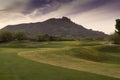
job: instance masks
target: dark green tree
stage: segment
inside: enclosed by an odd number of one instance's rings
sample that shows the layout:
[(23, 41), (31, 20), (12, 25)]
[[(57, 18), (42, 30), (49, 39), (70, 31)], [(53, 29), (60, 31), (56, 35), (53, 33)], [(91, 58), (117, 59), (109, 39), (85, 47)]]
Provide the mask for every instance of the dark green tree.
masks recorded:
[(0, 42), (8, 42), (14, 40), (14, 37), (12, 32), (10, 31), (4, 30), (6, 31), (0, 31)]
[(20, 31), (15, 31), (14, 38), (15, 36), (15, 40), (21, 41), (22, 40), (26, 40), (27, 38), (27, 33), (26, 35), (25, 31), (18, 30)]
[(120, 19), (117, 19), (116, 22), (116, 34), (117, 32), (120, 36)]
[(47, 34), (40, 34), (36, 35), (36, 40), (39, 41), (49, 41), (50, 39), (49, 35)]
[(51, 35), (50, 37), (50, 41), (60, 41), (61, 39), (61, 37), (57, 35)]
[(116, 27), (115, 33), (114, 33), (109, 36), (109, 40), (113, 42), (115, 44), (120, 44), (120, 19), (117, 19), (116, 21), (116, 25), (115, 29)]

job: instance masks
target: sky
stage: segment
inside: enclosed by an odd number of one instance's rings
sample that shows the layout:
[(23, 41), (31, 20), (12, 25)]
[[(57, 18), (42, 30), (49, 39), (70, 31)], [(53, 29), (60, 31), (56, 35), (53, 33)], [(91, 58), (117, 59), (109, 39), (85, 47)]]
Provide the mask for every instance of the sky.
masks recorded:
[(60, 18), (64, 16), (68, 17), (69, 18), (76, 23), (82, 25), (87, 28), (90, 29), (101, 31), (106, 32), (104, 33), (110, 34), (114, 32), (115, 28), (115, 20), (120, 18), (120, 0), (0, 0), (0, 28), (2, 28), (6, 26), (7, 25), (11, 25), (25, 23), (31, 23), (44, 21), (50, 18)]

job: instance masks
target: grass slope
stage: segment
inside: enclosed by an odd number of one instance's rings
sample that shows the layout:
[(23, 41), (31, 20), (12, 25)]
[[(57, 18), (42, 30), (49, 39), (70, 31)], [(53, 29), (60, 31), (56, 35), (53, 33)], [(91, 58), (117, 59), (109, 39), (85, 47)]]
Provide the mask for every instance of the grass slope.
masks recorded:
[[(18, 56), (18, 53), (27, 52), (32, 52), (37, 51), (38, 57), (37, 59), (40, 57), (38, 56), (42, 54), (38, 52), (48, 50), (47, 53), (51, 52), (51, 48), (54, 49), (57, 47), (57, 49), (63, 49), (64, 51), (64, 48), (68, 50), (72, 47), (80, 46), (81, 42), (51, 42), (43, 43), (25, 42), (10, 42), (12, 43), (0, 44), (0, 80), (120, 80), (119, 78), (113, 78), (113, 76), (110, 77), (96, 74), (94, 74), (90, 72), (86, 72), (70, 69), (54, 66), (47, 64), (36, 62), (22, 57)], [(116, 70), (116, 67), (113, 66), (113, 70), (115, 68)], [(64, 52), (62, 55), (66, 55)], [(46, 55), (43, 55), (43, 59), (44, 57)], [(74, 59), (80, 59), (78, 58), (74, 57), (76, 58)], [(51, 55), (50, 55), (47, 57), (52, 56), (52, 55)], [(118, 64), (113, 64), (116, 65), (120, 65)], [(56, 57), (58, 54), (54, 57), (57, 58)], [(59, 58), (57, 59), (61, 59), (63, 58)], [(66, 47), (69, 46), (69, 48)], [(74, 55), (70, 56), (73, 57), (73, 56)], [(83, 63), (85, 62), (80, 62)], [(90, 62), (89, 65), (91, 64)], [(53, 53), (53, 57), (54, 55)], [(36, 54), (35, 55), (36, 57)]]

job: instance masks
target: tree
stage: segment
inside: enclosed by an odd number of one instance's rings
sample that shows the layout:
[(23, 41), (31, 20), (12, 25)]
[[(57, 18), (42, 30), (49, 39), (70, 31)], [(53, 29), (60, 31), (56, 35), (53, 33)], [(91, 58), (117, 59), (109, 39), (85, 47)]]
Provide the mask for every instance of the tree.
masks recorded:
[(0, 31), (0, 42), (8, 42), (14, 40), (14, 37), (12, 32), (10, 31), (4, 30), (6, 31)]
[(60, 36), (56, 35), (51, 35), (50, 37), (50, 41), (60, 41), (61, 40)]
[(50, 38), (48, 34), (39, 34), (36, 36), (36, 40), (39, 41), (49, 41), (50, 39)]
[(116, 34), (117, 32), (120, 36), (120, 19), (117, 19), (116, 22)]
[(15, 35), (14, 33), (15, 40), (21, 41), (22, 40), (26, 40), (27, 38), (27, 36), (25, 32), (23, 31), (15, 31)]

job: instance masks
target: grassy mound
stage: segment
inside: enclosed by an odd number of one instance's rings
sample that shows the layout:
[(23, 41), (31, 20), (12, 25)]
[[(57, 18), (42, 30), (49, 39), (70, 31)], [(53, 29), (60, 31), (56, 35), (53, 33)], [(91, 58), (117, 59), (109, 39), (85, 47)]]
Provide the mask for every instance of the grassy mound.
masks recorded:
[[(108, 54), (107, 54), (103, 51), (99, 51), (98, 48), (99, 46), (99, 50), (101, 45), (95, 45), (95, 44), (91, 46), (90, 45), (88, 46), (81, 46), (81, 44), (85, 44), (83, 42), (79, 42), (79, 45), (65, 46), (62, 48), (42, 48), (44, 49), (34, 51), (26, 52), (19, 53), (19, 55), (25, 58), (42, 63), (48, 64), (56, 66), (58, 66), (66, 68), (73, 69), (81, 71), (85, 71), (87, 72), (99, 74), (109, 76), (120, 78), (119, 76), (120, 71), (119, 66), (120, 68), (120, 61), (119, 63), (120, 58), (117, 58), (116, 53), (111, 53), (114, 55)], [(90, 43), (93, 44), (93, 43), (94, 42)], [(119, 53), (119, 50), (118, 51)]]

